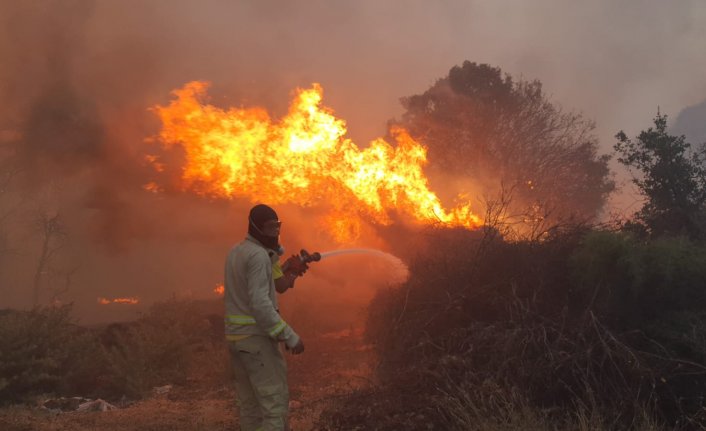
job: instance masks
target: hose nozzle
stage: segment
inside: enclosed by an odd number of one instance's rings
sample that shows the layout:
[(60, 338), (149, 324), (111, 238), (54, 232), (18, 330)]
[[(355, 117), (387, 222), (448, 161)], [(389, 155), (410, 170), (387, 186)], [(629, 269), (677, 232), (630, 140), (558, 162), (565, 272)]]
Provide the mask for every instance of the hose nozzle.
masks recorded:
[(321, 254), (318, 252), (308, 253), (305, 249), (301, 249), (300, 254), (301, 259), (303, 263), (316, 262), (320, 261), (321, 259)]

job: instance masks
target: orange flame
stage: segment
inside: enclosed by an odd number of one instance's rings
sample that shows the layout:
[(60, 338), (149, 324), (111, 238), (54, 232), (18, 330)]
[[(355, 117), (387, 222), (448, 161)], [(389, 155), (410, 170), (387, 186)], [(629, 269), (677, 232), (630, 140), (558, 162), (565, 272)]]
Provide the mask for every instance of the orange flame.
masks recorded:
[(98, 303), (102, 305), (115, 304), (131, 304), (131, 305), (139, 303), (139, 299), (133, 297), (117, 298), (110, 299), (99, 297), (97, 300)]
[(221, 283), (220, 282), (213, 290), (213, 292), (220, 296), (224, 295), (224, 285)]
[[(344, 242), (355, 239), (363, 219), (383, 225), (392, 223), (392, 212), (420, 223), (433, 223), (470, 228), (480, 227), (482, 220), (465, 204), (449, 210), (444, 208), (436, 194), (428, 188), (428, 180), (422, 169), (426, 162), (426, 149), (418, 143), (403, 128), (394, 128), (390, 131), (397, 144), (393, 146), (381, 138), (372, 141), (367, 148), (361, 149), (346, 137), (345, 122), (334, 116), (331, 109), (321, 106), (323, 89), (316, 83), (310, 89), (298, 89), (287, 115), (275, 123), (263, 108), (232, 108), (224, 110), (202, 102), (209, 84), (203, 82), (191, 82), (172, 93), (177, 97), (167, 106), (158, 106), (154, 109), (162, 122), (161, 141), (165, 148), (182, 145), (186, 157), (181, 187), (203, 195), (228, 198), (243, 197), (272, 204), (290, 203), (305, 207), (325, 205), (329, 211), (328, 229), (335, 239)], [(154, 158), (148, 158), (158, 170), (162, 168)]]

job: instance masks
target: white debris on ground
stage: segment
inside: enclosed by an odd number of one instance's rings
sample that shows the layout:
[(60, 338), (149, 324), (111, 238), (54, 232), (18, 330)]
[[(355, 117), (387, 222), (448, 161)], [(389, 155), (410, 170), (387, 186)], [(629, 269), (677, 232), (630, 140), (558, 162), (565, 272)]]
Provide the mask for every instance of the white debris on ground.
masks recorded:
[[(80, 397), (60, 397), (46, 400), (40, 405), (40, 408), (55, 414), (74, 412), (105, 412), (119, 409), (120, 408), (102, 399), (92, 399)], [(154, 396), (159, 396), (168, 394), (174, 385), (163, 385), (165, 386), (154, 387), (152, 390)]]
[(116, 410), (119, 408), (101, 399), (97, 399), (95, 400), (86, 402), (81, 404), (76, 411), (79, 412), (96, 411), (100, 411), (102, 412)]
[(119, 408), (101, 399), (92, 400), (87, 398), (77, 397), (63, 397), (46, 400), (40, 407), (53, 413), (76, 412), (102, 412), (116, 410)]

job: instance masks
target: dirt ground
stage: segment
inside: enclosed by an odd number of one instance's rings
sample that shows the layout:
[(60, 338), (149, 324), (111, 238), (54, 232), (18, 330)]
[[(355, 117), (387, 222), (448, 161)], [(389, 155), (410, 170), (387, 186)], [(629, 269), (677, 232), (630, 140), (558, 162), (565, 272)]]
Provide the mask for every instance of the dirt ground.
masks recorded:
[[(0, 431), (48, 431), (91, 430), (122, 431), (126, 430), (175, 431), (195, 431), (238, 430), (238, 422), (232, 385), (226, 378), (214, 377), (228, 374), (219, 370), (206, 370), (201, 377), (197, 375), (193, 380), (193, 385), (175, 386), (166, 394), (154, 395), (138, 402), (129, 403), (117, 410), (104, 412), (56, 413), (32, 406), (14, 406), (0, 409)], [(307, 341), (305, 354), (297, 356), (287, 355), (289, 370), (290, 396), (290, 424), (293, 431), (315, 430), (320, 413), (335, 400), (355, 389), (370, 385), (373, 356), (369, 346), (364, 345), (360, 331), (345, 330), (337, 333), (328, 333)], [(224, 361), (213, 361), (219, 365)]]

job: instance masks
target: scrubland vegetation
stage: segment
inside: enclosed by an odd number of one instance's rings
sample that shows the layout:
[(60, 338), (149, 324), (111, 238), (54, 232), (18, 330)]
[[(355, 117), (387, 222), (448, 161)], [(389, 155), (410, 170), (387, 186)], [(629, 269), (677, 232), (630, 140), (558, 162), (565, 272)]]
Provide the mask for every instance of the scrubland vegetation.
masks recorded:
[[(620, 131), (615, 148), (618, 161), (631, 171), (645, 204), (632, 216), (607, 224), (595, 225), (596, 216), (612, 187), (605, 155), (599, 157), (591, 123), (548, 104), (539, 83), (515, 82), (490, 66), (463, 63), (424, 94), (404, 99), (407, 112), (400, 124), (423, 137), (453, 175), (464, 175), (464, 160), (474, 160), (482, 170), (503, 172), (501, 196), (494, 204), (488, 201), (488, 225), (480, 231), (434, 228), (416, 234), (423, 247), (416, 252), (402, 249), (406, 243), (394, 240), (411, 269), (408, 282), (379, 292), (369, 307), (365, 336), (375, 352), (375, 367), (370, 379), (344, 396), (324, 396), (326, 409), (318, 411), (307, 427), (326, 430), (682, 430), (706, 429), (706, 168), (703, 148), (692, 148), (682, 137), (668, 135), (665, 116), (657, 115), (653, 126), (632, 139)], [(220, 388), (229, 381), (220, 307), (212, 310), (197, 302), (175, 300), (157, 304), (138, 321), (92, 328), (76, 325), (69, 306), (0, 313), (0, 404), (28, 402), (51, 395), (99, 397), (122, 404), (143, 398), (155, 387), (168, 384)], [(318, 364), (329, 359), (308, 350), (312, 372), (308, 385), (316, 386)], [(491, 112), (477, 124), (462, 122), (480, 112)], [(483, 132), (474, 141), (460, 123)], [(187, 429), (209, 429), (199, 424)]]
[(0, 317), (0, 400), (3, 404), (33, 400), (40, 395), (99, 397), (112, 401), (140, 399), (155, 387), (168, 384), (187, 384), (186, 379), (193, 377), (192, 366), (202, 363), (202, 356), (206, 355), (211, 359), (218, 381), (227, 381), (227, 363), (222, 341), (222, 331), (218, 327), (223, 318), (209, 320), (202, 302), (173, 300), (156, 304), (139, 320), (127, 323), (119, 323), (93, 328), (80, 327), (72, 319), (70, 306), (39, 308), (27, 312), (5, 311)]
[[(456, 430), (657, 430), (706, 429), (706, 307), (706, 153), (703, 147), (694, 148), (682, 137), (668, 134), (666, 117), (658, 114), (652, 126), (631, 140), (623, 131), (616, 135), (617, 160), (634, 174), (633, 181), (645, 201), (632, 217), (602, 226), (563, 219), (522, 236), (503, 223), (508, 200), (501, 199), (484, 232), (436, 230), (427, 233), (428, 248), (410, 261), (410, 279), (404, 285), (380, 293), (371, 304), (366, 334), (378, 354), (378, 386), (352, 395), (325, 414), (326, 429), (405, 430), (445, 429)], [(536, 221), (526, 212), (524, 220)]]
[[(208, 301), (172, 300), (156, 304), (137, 321), (86, 328), (75, 323), (69, 306), (44, 308), (28, 312), (5, 311), (0, 318), (0, 375), (2, 379), (0, 394), (0, 429), (11, 431), (66, 431), (79, 429), (184, 431), (237, 429), (238, 425), (228, 355), (223, 338), (222, 299)], [(307, 341), (306, 355), (288, 357), (291, 391), (290, 424), (297, 430), (318, 429), (317, 418), (331, 400), (369, 383), (371, 351), (363, 346), (360, 333), (349, 329), (335, 330), (329, 323), (316, 329), (303, 327), (300, 332)], [(120, 409), (107, 412), (61, 414), (39, 407), (51, 399), (50, 409), (59, 404), (77, 407), (78, 403), (60, 397), (102, 398)]]
[[(697, 429), (704, 426), (703, 394), (706, 390), (706, 322), (703, 304), (706, 275), (706, 248), (687, 239), (661, 239), (644, 242), (625, 232), (580, 229), (558, 233), (539, 242), (506, 243), (500, 239), (487, 243), (465, 232), (437, 232), (432, 236), (437, 246), (449, 252), (412, 261), (410, 281), (401, 287), (380, 293), (371, 306), (367, 330), (380, 360), (377, 375), (381, 386), (356, 394), (329, 412), (330, 429), (347, 429), (354, 422), (361, 429), (432, 429), (486, 430), (505, 429)], [(468, 261), (468, 252), (476, 256), (474, 263)]]

